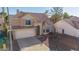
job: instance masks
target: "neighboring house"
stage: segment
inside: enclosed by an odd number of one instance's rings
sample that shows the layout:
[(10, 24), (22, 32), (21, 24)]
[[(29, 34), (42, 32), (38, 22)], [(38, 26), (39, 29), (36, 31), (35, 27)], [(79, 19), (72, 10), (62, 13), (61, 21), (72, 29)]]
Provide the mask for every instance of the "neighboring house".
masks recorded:
[(64, 34), (71, 35), (72, 36), (79, 37), (79, 17), (73, 16), (68, 17), (70, 18), (64, 19), (59, 21), (54, 24), (57, 31), (57, 32), (62, 33), (62, 30), (64, 30)]
[(46, 34), (53, 31), (53, 25), (49, 18), (47, 17), (48, 16), (43, 13), (38, 13), (24, 12), (20, 12), (18, 10), (16, 15), (11, 15), (10, 18), (10, 24), (12, 28), (13, 32), (14, 30), (14, 35), (16, 39), (26, 38), (29, 37), (39, 35)]

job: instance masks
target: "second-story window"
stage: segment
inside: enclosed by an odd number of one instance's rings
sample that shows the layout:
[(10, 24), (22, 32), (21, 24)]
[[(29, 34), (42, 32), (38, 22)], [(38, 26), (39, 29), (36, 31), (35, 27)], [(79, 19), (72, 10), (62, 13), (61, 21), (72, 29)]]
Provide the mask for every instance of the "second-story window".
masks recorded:
[(31, 20), (26, 20), (26, 25), (31, 25)]
[(31, 25), (32, 23), (30, 18), (27, 18), (25, 21), (25, 25)]

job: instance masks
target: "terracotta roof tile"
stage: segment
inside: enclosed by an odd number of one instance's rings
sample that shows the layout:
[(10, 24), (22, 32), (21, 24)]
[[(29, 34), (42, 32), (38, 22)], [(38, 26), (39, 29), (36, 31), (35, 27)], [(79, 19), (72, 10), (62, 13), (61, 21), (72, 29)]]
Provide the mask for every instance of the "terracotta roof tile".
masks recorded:
[(21, 12), (15, 15), (18, 19), (20, 17), (21, 19), (24, 15), (28, 14), (32, 14), (31, 15), (38, 18), (38, 20), (45, 20), (50, 19), (43, 13), (38, 13), (26, 12)]
[(49, 22), (50, 21), (48, 17), (46, 17), (48, 16), (43, 13), (37, 13), (25, 12), (21, 12), (15, 15), (10, 15), (10, 18), (8, 19), (12, 19), (10, 21), (14, 20), (15, 21), (14, 19), (18, 19), (19, 22), (19, 18), (21, 21), (22, 17), (24, 17), (26, 15), (30, 14), (31, 15), (36, 18), (37, 22), (38, 23), (46, 21)]

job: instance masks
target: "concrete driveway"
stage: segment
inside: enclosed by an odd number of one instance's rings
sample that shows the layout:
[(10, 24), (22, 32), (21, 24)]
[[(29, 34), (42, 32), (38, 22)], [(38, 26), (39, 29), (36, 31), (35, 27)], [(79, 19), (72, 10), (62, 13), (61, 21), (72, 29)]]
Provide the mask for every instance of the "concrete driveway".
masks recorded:
[(17, 42), (21, 51), (48, 51), (49, 50), (47, 46), (41, 43), (40, 40), (39, 40), (35, 37), (29, 37), (31, 38), (19, 39), (18, 38)]

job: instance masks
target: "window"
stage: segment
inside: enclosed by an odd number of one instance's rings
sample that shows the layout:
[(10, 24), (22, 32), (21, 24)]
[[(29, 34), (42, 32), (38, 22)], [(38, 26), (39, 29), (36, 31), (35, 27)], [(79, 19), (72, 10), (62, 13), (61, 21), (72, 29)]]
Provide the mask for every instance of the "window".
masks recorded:
[(46, 32), (49, 32), (49, 29), (46, 29)]
[(25, 25), (31, 25), (32, 23), (31, 17), (30, 19), (28, 16), (25, 20)]
[(31, 25), (31, 20), (26, 20), (26, 24), (25, 22), (26, 25)]
[(50, 30), (48, 29), (44, 29), (43, 32), (46, 33), (50, 32)]

